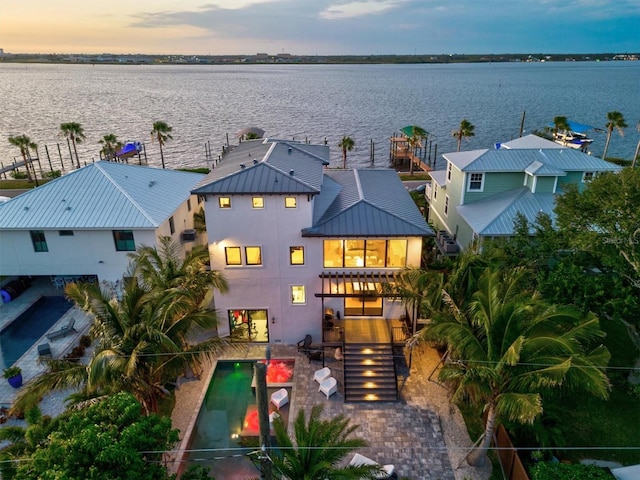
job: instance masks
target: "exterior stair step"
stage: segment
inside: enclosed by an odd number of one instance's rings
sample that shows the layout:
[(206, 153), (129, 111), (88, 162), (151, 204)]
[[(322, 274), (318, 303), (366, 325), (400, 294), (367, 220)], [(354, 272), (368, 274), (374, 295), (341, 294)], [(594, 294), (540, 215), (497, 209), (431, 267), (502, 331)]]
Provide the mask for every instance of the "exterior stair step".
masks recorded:
[(392, 346), (385, 344), (346, 344), (344, 354), (344, 368), (345, 402), (383, 402), (398, 401), (397, 380)]

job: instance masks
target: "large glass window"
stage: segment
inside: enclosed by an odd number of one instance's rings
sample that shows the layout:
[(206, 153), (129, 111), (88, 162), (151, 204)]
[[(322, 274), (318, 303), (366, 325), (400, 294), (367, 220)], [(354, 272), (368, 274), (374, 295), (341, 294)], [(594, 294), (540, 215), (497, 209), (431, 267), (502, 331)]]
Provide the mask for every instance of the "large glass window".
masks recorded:
[(241, 255), (241, 251), (240, 247), (225, 247), (226, 265), (242, 265)]
[(290, 265), (304, 265), (304, 247), (300, 246), (290, 247)]
[(406, 267), (407, 245), (407, 239), (391, 239), (387, 241), (387, 250), (386, 267)]
[(345, 240), (344, 266), (347, 268), (360, 267), (364, 267), (365, 251), (365, 240)]
[(262, 265), (261, 251), (261, 247), (255, 246), (251, 246), (249, 247), (245, 247), (245, 251), (246, 263), (248, 265)]
[(115, 244), (116, 251), (134, 251), (136, 250), (134, 238), (132, 230), (117, 230), (113, 231), (113, 235)]
[(306, 304), (306, 291), (304, 285), (291, 285), (291, 292), (292, 304)]
[(343, 267), (343, 240), (324, 240), (324, 244), (323, 248), (324, 252), (324, 268), (339, 268)]
[(366, 240), (365, 261), (365, 267), (371, 268), (378, 267), (385, 267), (386, 240)]
[(382, 297), (371, 295), (373, 296), (347, 297), (345, 299), (344, 308), (345, 316), (381, 316), (383, 313), (383, 308)]
[(30, 232), (31, 238), (35, 252), (48, 252), (48, 248), (45, 236), (44, 231), (39, 230)]
[(234, 310), (229, 310), (228, 313), (232, 341), (269, 342), (269, 327), (268, 314), (267, 310), (261, 309), (255, 310), (238, 309)]

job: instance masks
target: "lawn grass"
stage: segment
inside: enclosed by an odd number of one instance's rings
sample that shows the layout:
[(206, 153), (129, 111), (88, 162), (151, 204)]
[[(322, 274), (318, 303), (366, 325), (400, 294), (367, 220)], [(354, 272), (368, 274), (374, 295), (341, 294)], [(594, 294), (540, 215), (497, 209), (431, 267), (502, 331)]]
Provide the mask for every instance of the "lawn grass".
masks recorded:
[(430, 180), (431, 178), (429, 174), (425, 172), (419, 171), (417, 171), (412, 175), (408, 173), (399, 173), (399, 176), (402, 181), (411, 181), (413, 180), (418, 181), (425, 180)]
[[(30, 182), (26, 179), (0, 179), (0, 189), (31, 189), (36, 187), (35, 182)], [(41, 185), (47, 183), (51, 179), (42, 179), (38, 178), (38, 184)]]

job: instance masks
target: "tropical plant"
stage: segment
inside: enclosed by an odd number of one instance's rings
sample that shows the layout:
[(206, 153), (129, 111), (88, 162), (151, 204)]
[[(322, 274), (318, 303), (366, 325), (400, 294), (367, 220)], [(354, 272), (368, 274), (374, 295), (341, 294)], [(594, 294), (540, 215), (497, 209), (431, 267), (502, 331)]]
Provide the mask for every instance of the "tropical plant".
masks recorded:
[(11, 447), (14, 458), (18, 458), (17, 467), (13, 472), (9, 471), (7, 477), (22, 480), (38, 478), (57, 478), (71, 480), (91, 479), (100, 480), (122, 480), (134, 478), (144, 480), (171, 479), (162, 461), (162, 452), (172, 448), (178, 440), (178, 430), (171, 430), (171, 418), (155, 415), (143, 416), (141, 406), (130, 394), (120, 393), (96, 403), (84, 409), (67, 411), (54, 419), (43, 417), (30, 421), (28, 428), (12, 432), (14, 442)]
[(628, 126), (625, 121), (624, 117), (622, 113), (618, 111), (612, 111), (607, 113), (607, 119), (608, 121), (605, 126), (607, 133), (606, 141), (602, 157), (605, 160), (608, 149), (611, 137), (614, 129), (617, 129), (620, 135), (620, 136), (624, 136), (624, 129)]
[(86, 138), (83, 128), (80, 123), (74, 122), (70, 122), (66, 123), (62, 123), (60, 126), (61, 135), (70, 140), (73, 146), (76, 159), (77, 168), (80, 168), (80, 164), (77, 149), (77, 143), (82, 143)]
[(12, 366), (3, 370), (3, 375), (5, 379), (14, 378), (12, 377), (18, 376), (22, 372), (20, 367), (16, 366)]
[(343, 165), (343, 169), (346, 169), (347, 151), (352, 151), (355, 145), (354, 141), (351, 137), (347, 136), (343, 136), (341, 140), (338, 144), (342, 151)]
[(101, 155), (103, 155), (105, 159), (110, 160), (114, 159), (118, 150), (122, 148), (123, 144), (122, 142), (118, 140), (116, 134), (108, 134), (103, 136), (103, 138), (98, 142), (102, 145), (102, 149), (100, 151)]
[(367, 446), (364, 440), (350, 437), (359, 425), (349, 425), (350, 421), (341, 414), (329, 420), (320, 420), (324, 405), (315, 405), (312, 409), (307, 423), (305, 419), (305, 413), (303, 409), (299, 410), (294, 422), (294, 439), (289, 436), (286, 425), (279, 416), (273, 422), (274, 431), (279, 449), (271, 454), (273, 468), (284, 478), (304, 480), (345, 479), (357, 479), (376, 478), (376, 474), (380, 474), (380, 467), (372, 465), (338, 467), (339, 463), (349, 454), (359, 448)]
[(156, 141), (157, 140), (160, 150), (162, 166), (163, 170), (165, 167), (164, 156), (163, 151), (163, 147), (169, 140), (173, 139), (171, 133), (173, 128), (163, 121), (157, 121), (153, 123), (153, 128), (151, 132), (152, 140)]
[[(412, 125), (410, 131), (407, 135), (407, 146), (409, 153), (415, 156), (417, 147), (421, 145), (421, 140), (427, 137), (428, 134), (427, 131), (420, 127), (415, 125)], [(413, 160), (410, 156), (410, 174), (413, 175), (414, 165)]]
[(8, 140), (11, 145), (18, 147), (23, 158), (27, 174), (28, 181), (31, 182), (34, 180), (31, 173), (31, 168), (33, 167), (31, 163), (30, 150), (34, 150), (37, 148), (37, 144), (31, 140), (28, 136), (23, 134), (24, 135), (8, 137), (10, 138)]
[(570, 127), (566, 116), (557, 116), (553, 118), (553, 139), (555, 139), (559, 131), (565, 132), (569, 131)]
[(452, 131), (452, 136), (457, 139), (457, 151), (459, 152), (461, 148), (461, 143), (463, 138), (469, 138), (475, 136), (474, 129), (474, 125), (470, 123), (467, 119), (463, 119), (460, 124), (457, 130)]
[(531, 423), (542, 411), (542, 392), (553, 392), (557, 390), (582, 391), (605, 399), (608, 394), (609, 383), (604, 371), (609, 359), (609, 351), (600, 343), (604, 334), (599, 328), (598, 320), (592, 313), (583, 317), (572, 308), (551, 306), (541, 302), (536, 293), (521, 289), (524, 273), (523, 269), (513, 269), (504, 273), (491, 266), (482, 273), (470, 301), (457, 305), (449, 294), (444, 293), (450, 314), (438, 318), (423, 330), (422, 339), (446, 344), (452, 360), (444, 365), (439, 374), (439, 379), (454, 386), (454, 401), (469, 400), (482, 403), (487, 416), (482, 442), (466, 457), (471, 466), (484, 464), (497, 422), (502, 418), (521, 423)]
[(111, 291), (94, 284), (69, 284), (65, 291), (68, 297), (94, 318), (90, 334), (95, 340), (95, 350), (86, 365), (63, 359), (48, 361), (49, 370), (26, 385), (14, 403), (14, 409), (26, 409), (48, 391), (75, 387), (81, 390), (72, 400), (76, 402), (121, 391), (129, 392), (137, 398), (147, 413), (158, 412), (158, 401), (167, 394), (166, 384), (190, 369), (195, 369), (200, 362), (223, 349), (228, 342), (217, 337), (203, 338), (202, 333), (211, 330), (217, 323), (216, 313), (207, 309), (204, 300), (212, 286), (226, 292), (226, 282), (220, 273), (205, 271), (201, 249), (195, 249), (182, 260), (179, 259), (177, 248), (164, 238), (159, 249), (142, 247), (133, 256), (133, 262), (123, 284), (121, 299), (114, 298)]
[(194, 224), (194, 229), (199, 233), (206, 233), (206, 217), (204, 212), (204, 208), (200, 207), (199, 211), (195, 212), (193, 216)]

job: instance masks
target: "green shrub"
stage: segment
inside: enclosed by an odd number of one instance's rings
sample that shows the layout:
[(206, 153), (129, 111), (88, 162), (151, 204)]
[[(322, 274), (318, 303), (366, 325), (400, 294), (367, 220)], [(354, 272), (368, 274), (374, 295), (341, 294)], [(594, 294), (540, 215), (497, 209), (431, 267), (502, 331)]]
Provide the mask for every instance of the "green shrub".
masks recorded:
[(593, 465), (573, 464), (546, 462), (542, 462), (534, 465), (531, 469), (531, 480), (611, 480), (614, 478), (612, 474), (602, 468)]
[(24, 179), (28, 178), (28, 176), (26, 172), (21, 172), (17, 170), (13, 170), (15, 171), (10, 172), (10, 176), (15, 179)]
[(59, 170), (54, 170), (56, 171), (44, 172), (43, 174), (43, 178), (48, 178), (52, 179), (61, 177), (61, 171)]

